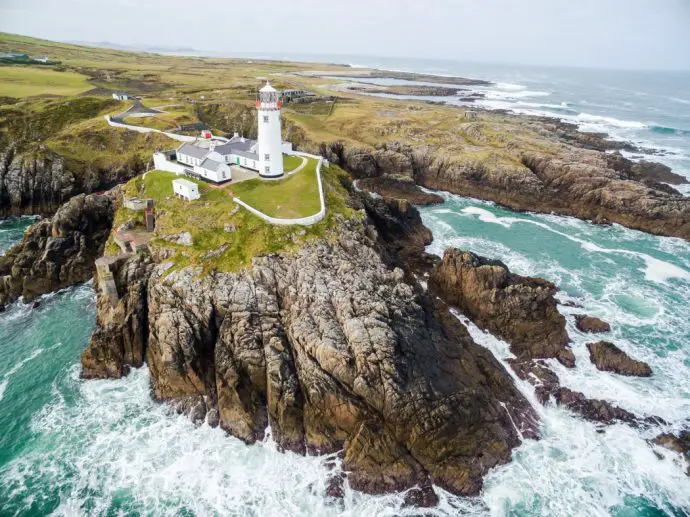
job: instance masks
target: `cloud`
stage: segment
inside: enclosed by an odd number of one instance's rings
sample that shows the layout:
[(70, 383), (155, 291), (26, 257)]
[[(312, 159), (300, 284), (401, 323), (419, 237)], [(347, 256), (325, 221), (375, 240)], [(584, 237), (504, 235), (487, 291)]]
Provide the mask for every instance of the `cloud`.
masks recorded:
[(195, 3), (184, 0), (112, 0), (105, 4), (91, 0), (5, 0), (0, 7), (0, 30), (62, 40), (110, 41), (122, 44), (164, 45), (232, 53), (373, 55), (618, 68), (690, 68), (690, 9), (684, 0), (522, 0), (472, 0), (375, 0), (321, 1), (316, 0)]

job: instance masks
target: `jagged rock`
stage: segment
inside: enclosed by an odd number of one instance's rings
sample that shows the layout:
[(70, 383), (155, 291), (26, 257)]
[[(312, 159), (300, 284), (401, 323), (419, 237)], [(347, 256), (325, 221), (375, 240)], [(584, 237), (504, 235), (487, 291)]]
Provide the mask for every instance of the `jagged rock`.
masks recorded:
[(535, 386), (535, 393), (539, 401), (543, 404), (547, 403), (552, 396), (556, 403), (580, 415), (585, 419), (607, 425), (622, 422), (635, 426), (659, 425), (664, 423), (663, 419), (653, 416), (643, 418), (603, 400), (589, 399), (581, 392), (577, 392), (561, 386), (558, 377), (547, 365), (540, 361), (520, 359), (509, 359), (509, 364), (519, 378), (527, 381)]
[(570, 341), (565, 328), (565, 318), (557, 311), (556, 286), (543, 279), (519, 276), (510, 272), (502, 262), (481, 257), (471, 253), (451, 248), (445, 251), (443, 259), (434, 267), (429, 279), (429, 288), (469, 317), (477, 325), (499, 336), (510, 344), (512, 352), (519, 358), (557, 358), (564, 366), (573, 367), (576, 359), (567, 345)]
[(187, 232), (183, 232), (178, 235), (176, 240), (175, 242), (180, 245), (187, 246), (192, 246), (193, 244), (193, 239), (191, 233)]
[(26, 230), (23, 240), (9, 250), (0, 259), (0, 303), (6, 303), (23, 297), (24, 302), (31, 302), (39, 296), (59, 289), (89, 280), (93, 274), (94, 262), (102, 253), (111, 229), (114, 215), (113, 195), (81, 195), (73, 198), (59, 209), (52, 218), (40, 220), (32, 225)]
[[(87, 349), (81, 354), (82, 378), (119, 378), (127, 374), (130, 366), (138, 367), (143, 364), (148, 332), (147, 323), (147, 291), (146, 286), (154, 264), (148, 255), (141, 253), (129, 256), (125, 255), (112, 259), (111, 265), (105, 266), (112, 274), (118, 292), (110, 293), (105, 286), (106, 278), (101, 278), (100, 267), (95, 286), (99, 292), (97, 300), (97, 325), (91, 337)], [(115, 302), (113, 295), (118, 298)]]
[(281, 448), (300, 452), (329, 453), (341, 451), (351, 487), (376, 494), (423, 486), (415, 501), (421, 504), (435, 499), (427, 487), (433, 483), (459, 494), (477, 494), (483, 474), (495, 465), (509, 461), (512, 449), (521, 441), (515, 425), (526, 438), (536, 436), (536, 415), (490, 352), (473, 343), (467, 331), (443, 304), (425, 296), (404, 281), (404, 273), (385, 266), (375, 233), (358, 221), (346, 222), (327, 239), (310, 242), (295, 253), (255, 258), (252, 266), (243, 272), (200, 275), (190, 269), (169, 272), (165, 265), (157, 265), (148, 280), (148, 338), (146, 353), (155, 398), (172, 402), (202, 396), (208, 408), (218, 408), (220, 426), (249, 444), (262, 438), (267, 425)]
[(236, 226), (233, 224), (229, 224), (229, 223), (224, 225), (224, 231), (227, 233), (232, 233), (236, 232)]
[[(505, 149), (487, 147), (507, 159), (477, 159), (471, 154), (450, 159), (443, 150), (429, 147), (414, 148), (396, 143), (394, 149), (369, 149), (350, 147), (341, 142), (322, 144), (321, 149), (330, 161), (346, 169), (359, 178), (406, 175), (412, 177), (417, 184), (431, 189), (448, 191), (460, 195), (489, 200), (516, 210), (569, 215), (592, 221), (607, 221), (656, 234), (680, 237), (690, 241), (690, 199), (660, 182), (673, 180), (659, 168), (635, 166), (631, 160), (602, 152), (611, 148), (620, 149), (622, 144), (603, 140), (600, 135), (585, 135), (569, 127), (566, 140), (569, 145), (557, 144), (548, 152), (527, 152), (510, 154), (508, 142)], [(554, 130), (558, 123), (535, 119), (532, 123), (539, 134)], [(487, 136), (480, 132), (473, 140)], [(413, 173), (406, 172), (408, 165)]]
[(384, 178), (371, 178), (358, 181), (358, 186), (362, 191), (373, 192), (385, 198), (399, 199), (403, 199), (414, 205), (430, 205), (441, 204), (445, 201), (440, 195), (426, 192), (419, 187), (411, 180), (403, 181), (403, 180), (388, 177)]
[(590, 333), (603, 333), (610, 332), (611, 328), (608, 323), (596, 317), (585, 315), (575, 315), (576, 325), (577, 329), (583, 332)]
[(690, 477), (690, 431), (684, 430), (677, 435), (666, 433), (660, 435), (655, 438), (652, 443), (666, 448), (674, 452), (680, 453), (685, 461), (686, 467), (686, 475)]
[(652, 375), (652, 371), (648, 364), (641, 361), (634, 360), (612, 343), (604, 341), (586, 344), (590, 354), (590, 359), (600, 371), (608, 371), (628, 376), (648, 377)]
[(378, 230), (379, 236), (385, 243), (389, 250), (406, 261), (414, 261), (415, 265), (425, 258), (425, 247), (433, 242), (433, 236), (430, 230), (423, 225), (419, 211), (406, 200), (400, 199), (377, 197), (372, 198), (366, 194), (359, 197), (367, 213)]
[(405, 506), (412, 506), (422, 508), (427, 508), (434, 507), (438, 504), (439, 500), (438, 496), (430, 485), (419, 488), (414, 488), (408, 491), (405, 497)]
[(631, 424), (639, 423), (640, 419), (630, 412), (621, 408), (615, 406), (603, 400), (589, 399), (583, 394), (561, 386), (553, 395), (558, 404), (564, 406), (573, 411), (581, 415), (585, 419), (609, 425), (619, 421)]

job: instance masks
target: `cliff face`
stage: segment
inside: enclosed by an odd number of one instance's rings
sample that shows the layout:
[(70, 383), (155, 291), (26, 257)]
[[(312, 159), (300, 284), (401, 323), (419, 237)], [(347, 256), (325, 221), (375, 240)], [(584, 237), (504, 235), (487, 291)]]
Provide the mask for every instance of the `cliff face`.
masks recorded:
[(13, 144), (0, 149), (0, 217), (35, 214), (40, 215), (51, 215), (64, 203), (77, 194), (109, 189), (123, 180), (139, 173), (145, 168), (143, 163), (122, 164), (102, 168), (87, 164), (78, 164), (76, 173), (64, 158), (50, 151), (30, 152), (15, 152)]
[(418, 149), (398, 143), (388, 143), (374, 150), (346, 146), (337, 142), (321, 146), (321, 152), (331, 160), (361, 178), (400, 177), (412, 178), (417, 184), (428, 188), (448, 191), (456, 194), (494, 201), (506, 207), (518, 210), (565, 214), (597, 222), (615, 222), (628, 227), (656, 234), (690, 239), (690, 200), (660, 181), (679, 183), (683, 178), (656, 164), (645, 162), (636, 164), (618, 155), (609, 155), (597, 150), (576, 148), (569, 145), (557, 144), (548, 152), (516, 152), (513, 161), (502, 159), (452, 160), (428, 147)]
[(114, 201), (112, 195), (81, 195), (73, 198), (59, 209), (52, 218), (39, 221), (28, 228), (22, 241), (0, 258), (0, 305), (15, 300), (21, 296), (26, 303), (41, 295), (88, 280), (92, 277), (94, 262), (101, 255), (110, 232), (114, 215)]
[(430, 289), (459, 309), (479, 326), (504, 339), (511, 344), (511, 350), (519, 359), (555, 358), (565, 365), (571, 367), (575, 365), (575, 357), (567, 345), (570, 341), (565, 328), (566, 324), (564, 316), (559, 313), (554, 295), (557, 290), (553, 284), (540, 278), (524, 277), (511, 273), (503, 263), (497, 260), (490, 260), (471, 253), (451, 248), (446, 251), (442, 260), (434, 268), (429, 279)]
[[(377, 494), (434, 482), (457, 494), (477, 494), (487, 469), (510, 460), (511, 450), (521, 442), (517, 427), (524, 437), (536, 436), (536, 418), (532, 409), (516, 389), (507, 373), (488, 351), (473, 343), (466, 330), (440, 302), (435, 302), (403, 279), (404, 272), (385, 265), (375, 229), (358, 221), (344, 222), (337, 235), (308, 244), (295, 254), (256, 258), (251, 268), (241, 273), (209, 275), (199, 279), (188, 269), (170, 272), (164, 264), (153, 267), (147, 282), (146, 320), (137, 312), (141, 275), (133, 284), (121, 285), (131, 271), (145, 271), (139, 258), (112, 265), (120, 297), (113, 311), (131, 314), (137, 325), (116, 323), (108, 332), (109, 319), (101, 318), (106, 294), (99, 294), (99, 326), (85, 354), (84, 372), (92, 371), (99, 357), (124, 357), (122, 342), (110, 337), (122, 331), (132, 343), (142, 325), (147, 328), (146, 353), (155, 397), (188, 409), (199, 420), (208, 411), (208, 419), (249, 444), (261, 439), (269, 423), (276, 441), (287, 450), (326, 453), (342, 450), (352, 487)], [(122, 367), (101, 370), (116, 377), (126, 372)]]

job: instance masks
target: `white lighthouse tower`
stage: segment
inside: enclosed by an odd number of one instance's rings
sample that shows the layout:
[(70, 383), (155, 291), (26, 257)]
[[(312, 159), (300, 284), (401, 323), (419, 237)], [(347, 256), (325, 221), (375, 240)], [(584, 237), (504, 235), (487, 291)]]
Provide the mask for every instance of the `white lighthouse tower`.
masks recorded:
[(259, 174), (264, 177), (273, 178), (282, 176), (284, 172), (283, 165), (281, 128), (281, 115), (282, 101), (277, 90), (268, 83), (259, 91), (259, 96), (257, 100), (258, 120), (258, 138)]

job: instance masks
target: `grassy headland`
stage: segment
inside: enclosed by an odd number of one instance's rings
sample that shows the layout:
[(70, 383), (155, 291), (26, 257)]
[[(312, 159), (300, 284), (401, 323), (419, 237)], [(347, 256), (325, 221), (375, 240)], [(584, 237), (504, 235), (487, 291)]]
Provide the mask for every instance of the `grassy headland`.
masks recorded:
[[(338, 218), (357, 217), (357, 212), (348, 207), (347, 199), (349, 195), (342, 182), (348, 176), (336, 166), (321, 169), (328, 209), (327, 217), (318, 224), (307, 227), (270, 225), (233, 202), (231, 193), (223, 189), (215, 189), (202, 182), (188, 178), (200, 185), (201, 199), (191, 202), (173, 196), (172, 180), (178, 177), (174, 174), (160, 171), (153, 171), (133, 179), (126, 184), (123, 195), (154, 199), (157, 216), (155, 233), (150, 245), (154, 252), (166, 257), (178, 267), (192, 266), (201, 267), (204, 272), (214, 271), (229, 272), (249, 265), (254, 256), (292, 250), (312, 239), (325, 236), (330, 231), (338, 227)], [(134, 226), (134, 231), (143, 231), (143, 215), (121, 207), (115, 217), (115, 228), (125, 223)], [(261, 201), (270, 205), (271, 193), (280, 182), (262, 182), (247, 191), (253, 191)], [(289, 178), (285, 182), (295, 179), (302, 185), (301, 176), (315, 181), (313, 166), (311, 171), (304, 170)], [(178, 236), (188, 232), (192, 238), (192, 246), (178, 244)], [(107, 248), (108, 252), (115, 253), (120, 251), (111, 239)], [(307, 215), (318, 211), (318, 190), (316, 196), (316, 210)], [(269, 210), (268, 205), (256, 208)]]

